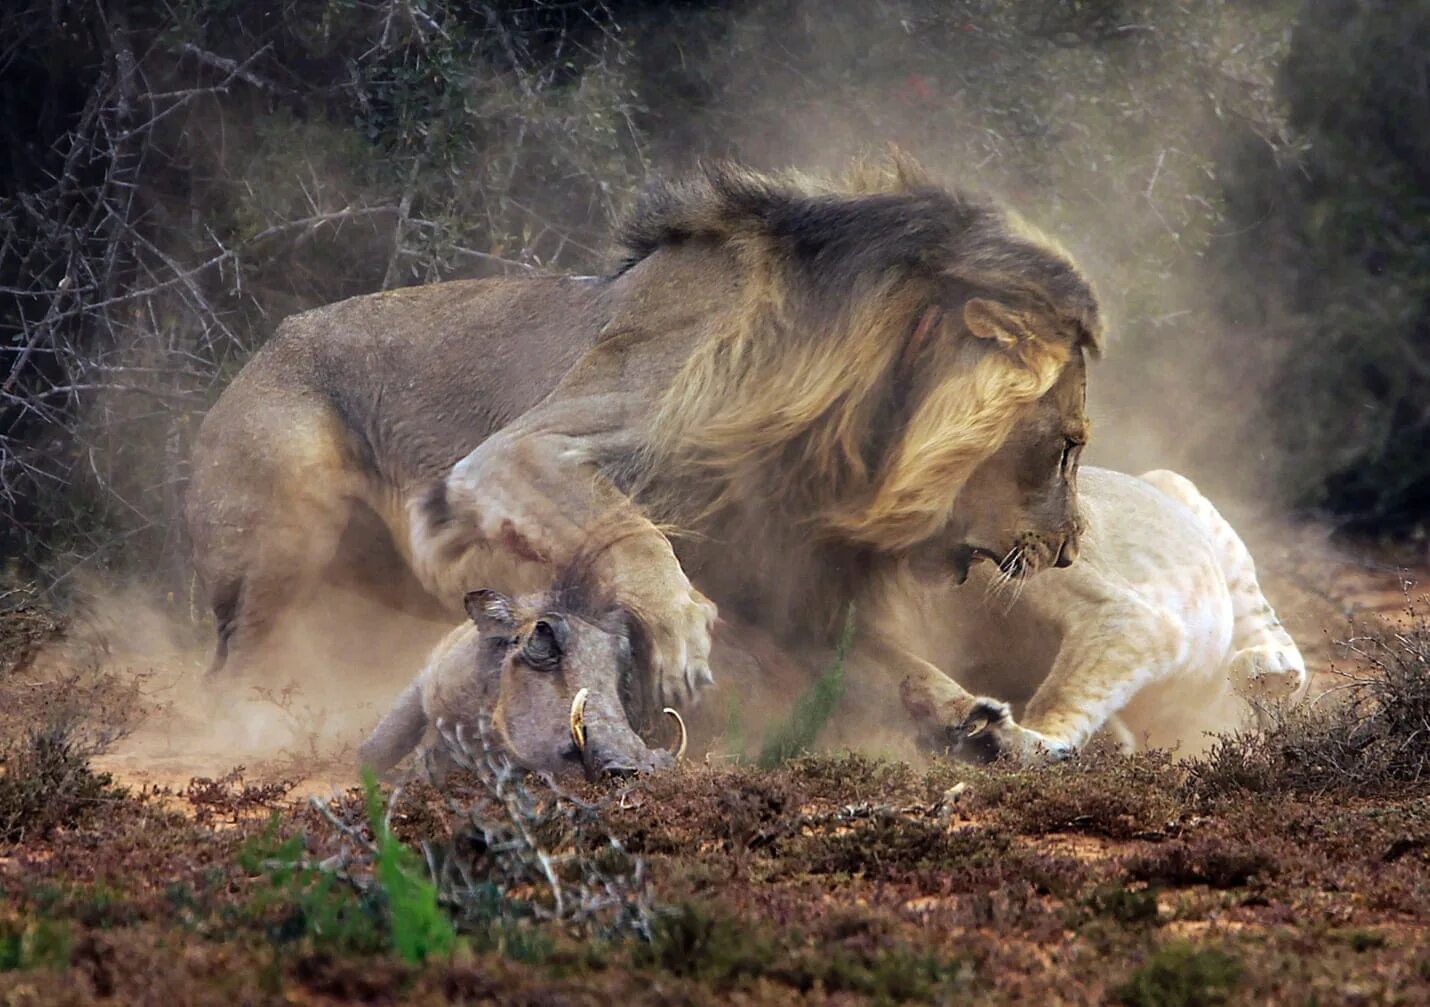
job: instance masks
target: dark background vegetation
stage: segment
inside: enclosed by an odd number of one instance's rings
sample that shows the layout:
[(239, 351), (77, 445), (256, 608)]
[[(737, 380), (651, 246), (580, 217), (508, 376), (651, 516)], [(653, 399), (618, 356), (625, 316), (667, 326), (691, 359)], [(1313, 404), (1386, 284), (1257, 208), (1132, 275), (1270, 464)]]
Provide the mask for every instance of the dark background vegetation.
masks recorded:
[(1430, 0), (1010, 0), (877, 0), (868, 4), (419, 0), (17, 0), (0, 18), (0, 557), (56, 586), (93, 564), (185, 582), (177, 518), (190, 440), (207, 405), (285, 314), (358, 293), (451, 277), (606, 267), (609, 224), (648, 176), (721, 155), (763, 166), (834, 170), (852, 153), (896, 141), (946, 178), (996, 192), (1076, 254), (1098, 282), (1114, 326), (1112, 352), (1095, 379), (1103, 459), (1126, 466), (1177, 465), (1217, 488), (1326, 516), (1355, 532), (1423, 537), (1430, 503), (1430, 98), (1426, 83)]

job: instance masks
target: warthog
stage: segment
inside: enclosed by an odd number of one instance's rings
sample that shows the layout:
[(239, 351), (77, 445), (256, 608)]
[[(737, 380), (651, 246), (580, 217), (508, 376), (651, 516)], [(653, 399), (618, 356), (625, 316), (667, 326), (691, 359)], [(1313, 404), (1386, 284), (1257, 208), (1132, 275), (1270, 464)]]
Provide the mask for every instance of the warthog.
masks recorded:
[(669, 769), (686, 749), (686, 727), (677, 712), (665, 710), (680, 731), (676, 751), (651, 750), (631, 723), (641, 720), (645, 702), (634, 675), (629, 616), (617, 607), (596, 603), (584, 586), (567, 581), (544, 593), (513, 599), (492, 590), (475, 590), (464, 597), (470, 620), (449, 634), (358, 751), (359, 765), (384, 775), (416, 747), (431, 755), (433, 775), (440, 780), (450, 767), (451, 755), (442, 733), (476, 741), (478, 729), (485, 728), (487, 743), (497, 745), (524, 769), (558, 775), (579, 769), (589, 778)]

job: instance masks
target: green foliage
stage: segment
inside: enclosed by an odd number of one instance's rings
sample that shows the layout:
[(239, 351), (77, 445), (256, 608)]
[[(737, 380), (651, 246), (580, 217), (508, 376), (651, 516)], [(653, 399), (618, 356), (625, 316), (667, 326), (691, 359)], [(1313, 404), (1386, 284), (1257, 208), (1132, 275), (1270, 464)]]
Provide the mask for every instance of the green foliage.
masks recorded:
[(844, 693), (844, 665), (854, 637), (856, 623), (854, 606), (849, 605), (844, 625), (830, 668), (798, 697), (790, 716), (782, 723), (773, 728), (762, 746), (757, 762), (761, 768), (773, 768), (800, 754), (809, 751), (837, 706)]
[(386, 820), (383, 801), (374, 772), (365, 768), (363, 780), (370, 825), (375, 838), (374, 875), (384, 895), (393, 947), (408, 962), (420, 962), (433, 955), (445, 956), (453, 950), (455, 935), (450, 919), (438, 904), (436, 888), (426, 874), (425, 867), (412, 851), (394, 838)]
[(248, 919), (261, 925), (273, 946), (281, 948), (299, 941), (308, 941), (314, 949), (341, 954), (374, 954), (389, 947), (388, 924), (377, 892), (359, 893), (333, 873), (310, 864), (306, 857), (306, 841), (302, 833), (283, 839), (278, 836), (279, 815), (276, 811), (263, 834), (246, 843), (238, 855), (239, 866), (256, 880), (244, 914)]
[(39, 967), (61, 968), (69, 964), (71, 948), (69, 927), (63, 920), (38, 918), (25, 921), (7, 921), (0, 924), (0, 972), (31, 969)]
[(1283, 456), (1278, 474), (1306, 503), (1330, 509), (1364, 530), (1423, 531), (1430, 504), (1430, 372), (1425, 363), (1430, 341), (1430, 100), (1423, 85), (1424, 39), (1430, 31), (1430, 2), (1422, 0), (1307, 0), (1300, 12), (1277, 86), (1287, 112), (1288, 145), (1278, 150), (1250, 128), (1229, 152), (1223, 182), (1230, 226), (1219, 251), (1240, 281), (1228, 285), (1228, 313), (1269, 328), (1280, 373), (1264, 417), (1278, 433)]
[(316, 949), (342, 954), (368, 954), (391, 947), (407, 962), (419, 963), (430, 957), (450, 955), (457, 941), (450, 919), (438, 904), (435, 888), (415, 854), (393, 836), (386, 821), (384, 803), (371, 771), (364, 775), (365, 805), (373, 835), (372, 858), (373, 881), (367, 887), (357, 887), (335, 872), (308, 862), (305, 837), (300, 833), (281, 840), (277, 833), (278, 812), (262, 835), (245, 844), (238, 856), (240, 866), (258, 880), (247, 909), (248, 916), (262, 923), (271, 941), (280, 946), (304, 939)]
[(1225, 1002), (1241, 976), (1241, 966), (1236, 958), (1217, 948), (1200, 948), (1184, 942), (1174, 942), (1158, 948), (1142, 966), (1135, 971), (1117, 991), (1118, 998), (1129, 1007), (1208, 1007)]

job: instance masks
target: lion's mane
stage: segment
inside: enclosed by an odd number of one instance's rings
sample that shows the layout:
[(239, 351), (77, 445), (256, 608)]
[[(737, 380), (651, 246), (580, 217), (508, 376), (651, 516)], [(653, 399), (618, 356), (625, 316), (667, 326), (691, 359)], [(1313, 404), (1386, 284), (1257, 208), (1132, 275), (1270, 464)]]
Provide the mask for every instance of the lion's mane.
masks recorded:
[[(937, 186), (906, 158), (897, 157), (883, 170), (861, 164), (840, 187), (793, 175), (769, 176), (728, 165), (707, 166), (690, 181), (657, 186), (638, 203), (623, 232), (625, 272), (664, 247), (703, 242), (733, 252), (742, 278), (738, 297), (664, 393), (647, 443), (648, 469), (711, 511), (738, 501), (754, 501), (805, 521), (813, 533), (888, 550), (907, 548), (937, 533), (970, 472), (1002, 444), (1023, 406), (1047, 393), (1075, 351), (1098, 349), (1102, 326), (1091, 287), (1067, 257), (1026, 232), (989, 201)], [(1054, 326), (1002, 341), (975, 338), (964, 323), (963, 306), (975, 296), (1050, 319)]]

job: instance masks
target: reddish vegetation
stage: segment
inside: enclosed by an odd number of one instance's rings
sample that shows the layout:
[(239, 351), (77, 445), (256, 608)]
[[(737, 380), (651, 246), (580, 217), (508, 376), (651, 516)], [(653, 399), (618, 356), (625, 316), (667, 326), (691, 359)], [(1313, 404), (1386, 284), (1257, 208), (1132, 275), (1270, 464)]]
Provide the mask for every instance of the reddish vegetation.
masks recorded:
[[(519, 911), (539, 894), (493, 866), (492, 851), (459, 827), (485, 791), (460, 776), (452, 805), (424, 786), (407, 789), (391, 816), (396, 837), (413, 847), (430, 840), (473, 865), (455, 952), (412, 965), (393, 952), (385, 911), (347, 887), (283, 873), (282, 840), (316, 864), (354, 842), (308, 804), (292, 800), (291, 782), (235, 773), (169, 792), (125, 792), (87, 770), (81, 752), (44, 754), (43, 771), (74, 783), (65, 814), (4, 847), (0, 867), (0, 1003), (574, 1003), (1011, 1002), (1168, 1004), (1421, 1002), (1430, 977), (1430, 782), (1411, 775), (1366, 787), (1351, 764), (1287, 771), (1286, 752), (1347, 756), (1309, 728), (1190, 767), (1156, 756), (1127, 759), (1091, 754), (1071, 764), (1037, 771), (981, 770), (935, 762), (927, 771), (850, 756), (801, 759), (775, 771), (697, 766), (627, 784), (589, 786), (573, 795), (599, 807), (597, 833), (543, 818), (535, 840), (577, 862), (611, 856), (606, 836), (647, 865), (650, 932), (534, 922)], [(26, 646), (55, 632), (34, 610), (0, 620), (0, 667), (13, 685)], [(6, 798), (24, 783), (15, 767), (42, 765), (18, 735), (6, 746)], [(361, 822), (362, 794), (351, 790), (332, 805), (339, 822)], [(1409, 682), (1411, 715), (1425, 717), (1430, 701)]]

